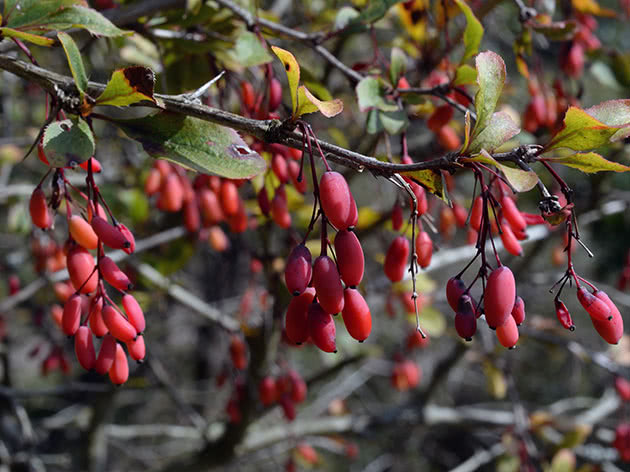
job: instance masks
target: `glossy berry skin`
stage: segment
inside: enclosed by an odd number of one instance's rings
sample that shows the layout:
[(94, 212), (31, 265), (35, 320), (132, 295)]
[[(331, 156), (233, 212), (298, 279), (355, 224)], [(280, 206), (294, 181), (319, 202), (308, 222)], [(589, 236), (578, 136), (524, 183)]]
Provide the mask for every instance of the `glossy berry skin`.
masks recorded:
[(605, 292), (600, 290), (596, 292), (595, 296), (600, 300), (607, 304), (611, 311), (612, 320), (599, 321), (592, 316), (590, 318), (597, 332), (604, 340), (610, 344), (617, 344), (623, 335), (624, 326), (623, 325), (623, 319), (619, 311), (615, 305), (610, 299)]
[(66, 335), (71, 336), (75, 334), (79, 328), (81, 315), (82, 301), (81, 296), (77, 294), (74, 294), (65, 302), (63, 311), (62, 322), (62, 330)]
[(393, 282), (398, 282), (402, 280), (404, 276), (410, 251), (409, 241), (403, 236), (398, 236), (392, 242), (385, 256), (384, 269), (386, 276)]
[(525, 231), (527, 224), (523, 216), (522, 216), (515, 203), (510, 197), (504, 196), (501, 200), (502, 211), (505, 218), (515, 232), (520, 231)]
[(364, 254), (360, 242), (354, 232), (346, 230), (342, 230), (337, 233), (334, 243), (340, 275), (345, 284), (350, 287), (354, 287), (359, 285), (363, 277), (364, 269)]
[(455, 327), (457, 332), (460, 337), (468, 341), (470, 341), (476, 332), (477, 325), (476, 320), (474, 303), (470, 295), (462, 295), (459, 301), (459, 307), (455, 315)]
[(466, 285), (459, 277), (453, 277), (448, 280), (446, 287), (446, 295), (448, 303), (455, 312), (459, 309), (459, 300), (466, 290)]
[(100, 374), (103, 375), (108, 372), (112, 365), (116, 354), (116, 349), (117, 343), (115, 338), (111, 335), (107, 334), (103, 339), (94, 367), (95, 371)]
[(87, 326), (81, 326), (77, 331), (74, 338), (75, 344), (75, 354), (81, 366), (88, 371), (92, 369), (97, 361), (92, 339), (92, 334)]
[(358, 223), (358, 216), (359, 218), (358, 210), (355, 199), (354, 199), (351, 194), (351, 201), (350, 210), (347, 222), (346, 221), (347, 227), (347, 228), (351, 230), (355, 228)]
[(518, 327), (522, 324), (525, 319), (526, 314), (525, 307), (523, 299), (519, 296), (517, 296), (514, 305), (512, 309), (511, 314), (515, 321)]
[(606, 321), (611, 319), (611, 309), (607, 303), (596, 296), (596, 295), (602, 291), (597, 291), (593, 294), (589, 293), (584, 287), (580, 287), (577, 291), (577, 296), (580, 303), (590, 316), (592, 318), (599, 321)]
[(67, 258), (67, 267), (70, 277), (73, 286), (82, 293), (89, 293), (96, 290), (98, 282), (98, 273), (94, 270), (95, 266), (95, 262), (93, 256), (86, 250), (80, 246), (76, 246), (69, 251)]
[(108, 305), (103, 307), (102, 313), (103, 319), (110, 332), (113, 337), (122, 342), (129, 342), (134, 340), (137, 335), (136, 329), (130, 324), (128, 320), (111, 305)]
[(79, 215), (73, 215), (69, 220), (68, 224), (69, 226), (69, 232), (73, 239), (80, 245), (86, 249), (96, 249), (98, 245), (98, 237), (89, 223)]
[(555, 303), (555, 308), (556, 316), (558, 320), (564, 328), (574, 332), (575, 328), (571, 316), (565, 304), (556, 298)]
[(96, 337), (100, 338), (106, 335), (109, 331), (102, 318), (103, 297), (99, 297), (98, 300), (92, 302), (89, 315), (89, 326), (92, 332)]
[(304, 292), (311, 280), (312, 274), (312, 260), (310, 251), (305, 245), (300, 244), (292, 250), (288, 258), (284, 274), (285, 282), (290, 293), (296, 296)]
[(514, 276), (510, 269), (505, 266), (501, 266), (493, 270), (488, 278), (484, 299), (484, 311), (488, 325), (492, 328), (497, 328), (505, 323), (508, 318), (511, 318), (511, 312), (514, 305), (516, 293)]
[(522, 248), (517, 237), (509, 225), (506, 220), (502, 220), (501, 231), (500, 237), (502, 241), (503, 245), (507, 252), (515, 256), (519, 256), (522, 255)]
[(146, 355), (146, 347), (143, 335), (138, 335), (135, 340), (126, 343), (127, 349), (131, 358), (136, 361), (139, 362), (143, 361)]
[(504, 324), (497, 327), (496, 332), (497, 338), (502, 345), (507, 348), (511, 348), (515, 346), (519, 338), (519, 334), (517, 326), (515, 321), (513, 317), (508, 316)]
[(91, 222), (92, 228), (100, 240), (102, 242), (107, 246), (113, 249), (120, 249), (129, 248), (131, 244), (117, 227), (110, 224), (103, 218), (97, 215), (93, 215)]
[(307, 321), (309, 334), (314, 344), (320, 349), (325, 352), (336, 352), (336, 329), (334, 321), (331, 315), (325, 312), (319, 303), (312, 303), (309, 308)]
[(416, 238), (415, 244), (415, 248), (417, 255), (419, 264), (422, 269), (427, 268), (430, 264), (432, 258), (433, 250), (433, 243), (429, 235), (426, 231), (420, 231)]
[(315, 288), (307, 288), (302, 294), (292, 299), (289, 304), (285, 318), (285, 331), (288, 338), (292, 343), (298, 345), (304, 343), (308, 338), (309, 334), (308, 329), (307, 318), (308, 308), (312, 303), (315, 296)]
[(319, 193), (322, 209), (331, 224), (339, 230), (346, 229), (349, 225), (349, 219), (351, 215), (352, 197), (349, 187), (345, 179), (340, 173), (333, 171), (328, 171), (321, 175), (319, 186)]
[(129, 294), (125, 294), (122, 298), (122, 303), (124, 310), (131, 325), (136, 329), (137, 333), (143, 333), (146, 327), (146, 323), (144, 315), (142, 309), (137, 301), (133, 296)]
[(115, 263), (112, 259), (107, 256), (100, 257), (99, 269), (104, 279), (111, 285), (121, 291), (125, 291), (132, 288), (132, 284), (127, 276)]
[(47, 229), (51, 227), (53, 220), (48, 208), (44, 192), (40, 187), (36, 187), (31, 196), (29, 203), (29, 210), (32, 222), (36, 226), (42, 229)]
[(407, 350), (412, 350), (416, 348), (423, 348), (429, 345), (430, 341), (428, 334), (423, 338), (421, 333), (415, 328), (408, 336), (406, 342), (406, 346)]
[(313, 286), (315, 289), (319, 303), (324, 311), (331, 314), (339, 313), (344, 308), (344, 301), (343, 288), (337, 268), (333, 260), (327, 256), (320, 256), (315, 261), (313, 268)]
[(481, 226), (483, 211), (483, 197), (480, 195), (474, 200), (470, 215), (470, 225), (475, 231), (479, 232)]
[(372, 320), (370, 310), (363, 296), (355, 289), (348, 288), (344, 292), (344, 307), (342, 313), (344, 323), (349, 334), (355, 339), (362, 343), (369, 336), (372, 326)]
[(115, 354), (114, 361), (108, 372), (111, 382), (116, 385), (120, 385), (124, 383), (128, 380), (129, 372), (129, 367), (127, 357), (124, 350), (120, 344), (116, 344), (116, 350)]

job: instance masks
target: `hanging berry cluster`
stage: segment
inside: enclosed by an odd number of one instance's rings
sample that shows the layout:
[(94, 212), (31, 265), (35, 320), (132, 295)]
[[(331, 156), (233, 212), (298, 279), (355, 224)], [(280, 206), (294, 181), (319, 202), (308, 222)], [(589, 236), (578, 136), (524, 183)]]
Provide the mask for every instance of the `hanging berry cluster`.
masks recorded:
[[(56, 284), (55, 291), (64, 304), (62, 308), (52, 310), (52, 317), (64, 334), (74, 337), (75, 354), (81, 366), (87, 370), (93, 370), (102, 375), (108, 374), (112, 383), (119, 385), (127, 381), (129, 374), (127, 355), (138, 362), (145, 358), (145, 346), (143, 334), (146, 326), (144, 314), (137, 300), (128, 292), (133, 286), (127, 274), (119, 268), (115, 261), (105, 254), (105, 248), (121, 250), (131, 255), (135, 248), (135, 239), (129, 229), (115, 219), (95, 183), (94, 174), (102, 168), (96, 159), (91, 158), (77, 166), (87, 171), (86, 183), (87, 194), (74, 187), (65, 176), (68, 168), (51, 168), (32, 193), (29, 204), (29, 210), (33, 224), (44, 230), (51, 230), (54, 226), (54, 214), (64, 201), (68, 236), (62, 251), (63, 257), (54, 269), (68, 268), (69, 281)], [(120, 295), (121, 310), (108, 293), (106, 283)], [(47, 198), (42, 185), (52, 172), (51, 195)], [(38, 151), (39, 159), (47, 165), (48, 160), (40, 144)], [(97, 356), (94, 344), (94, 337), (101, 339)]]

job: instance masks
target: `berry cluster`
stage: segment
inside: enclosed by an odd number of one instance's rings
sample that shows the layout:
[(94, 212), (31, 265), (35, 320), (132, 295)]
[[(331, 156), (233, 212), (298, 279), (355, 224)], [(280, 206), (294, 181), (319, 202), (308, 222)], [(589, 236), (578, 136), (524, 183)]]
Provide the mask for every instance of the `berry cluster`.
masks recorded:
[[(70, 281), (55, 284), (55, 291), (63, 304), (63, 308), (56, 306), (52, 310), (53, 319), (65, 335), (74, 336), (75, 354), (81, 366), (87, 370), (93, 370), (101, 374), (108, 374), (113, 383), (119, 385), (127, 381), (129, 370), (124, 344), (130, 357), (137, 361), (143, 361), (146, 352), (143, 334), (146, 326), (143, 312), (137, 300), (127, 292), (134, 287), (127, 274), (119, 268), (115, 261), (105, 254), (105, 248), (121, 250), (131, 255), (135, 248), (135, 240), (132, 233), (114, 218), (106, 204), (92, 175), (102, 166), (93, 157), (77, 167), (87, 170), (87, 195), (72, 186), (65, 176), (66, 168), (55, 168), (52, 180), (52, 194), (47, 198), (42, 185), (51, 169), (32, 193), (29, 204), (31, 219), (34, 225), (44, 230), (51, 230), (54, 225), (54, 213), (65, 201), (65, 211), (68, 233), (66, 242), (61, 250), (52, 240), (44, 247), (37, 245), (40, 256), (37, 261), (38, 267), (56, 271), (66, 266)], [(108, 295), (105, 283), (120, 293), (122, 309)], [(50, 370), (59, 356), (54, 352), (45, 371)], [(41, 161), (49, 163), (40, 144), (37, 150)], [(93, 340), (94, 336), (102, 339), (97, 355)], [(90, 251), (96, 251), (96, 258)]]

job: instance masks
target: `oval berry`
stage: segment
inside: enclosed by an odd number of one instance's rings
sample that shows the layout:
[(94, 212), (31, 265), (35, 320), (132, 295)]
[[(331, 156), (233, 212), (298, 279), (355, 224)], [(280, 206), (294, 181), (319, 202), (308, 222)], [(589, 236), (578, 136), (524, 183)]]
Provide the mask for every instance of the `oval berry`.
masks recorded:
[(80, 326), (76, 333), (74, 340), (75, 352), (77, 359), (82, 367), (87, 370), (93, 369), (96, 362), (96, 356), (92, 339), (92, 334), (87, 326)]
[(584, 287), (580, 287), (577, 292), (577, 298), (583, 307), (591, 317), (599, 321), (606, 321), (612, 318), (611, 309), (607, 303), (595, 295), (601, 291), (598, 291), (593, 294), (589, 293)]
[(509, 316), (506, 321), (503, 325), (496, 327), (496, 332), (497, 338), (502, 345), (507, 348), (511, 348), (515, 346), (519, 338), (519, 334), (517, 326), (515, 321), (513, 317)]
[(125, 291), (131, 289), (133, 286), (127, 276), (116, 264), (112, 259), (107, 256), (100, 257), (99, 269), (104, 279), (111, 285), (121, 291)]
[(72, 237), (78, 244), (87, 249), (96, 249), (98, 245), (98, 237), (89, 223), (79, 215), (72, 215), (68, 222), (69, 228), (69, 232)]
[(320, 202), (324, 213), (333, 226), (340, 230), (348, 228), (348, 221), (351, 213), (352, 199), (349, 187), (344, 177), (340, 173), (333, 171), (327, 171), (321, 176), (319, 186)]
[(281, 185), (277, 190), (271, 202), (271, 215), (273, 220), (280, 228), (287, 229), (291, 226), (291, 216), (288, 207), (288, 203), (284, 189)]
[(274, 77), (269, 81), (269, 111), (275, 111), (279, 107), (282, 102), (282, 86), (279, 80)]
[(514, 305), (516, 293), (514, 276), (511, 270), (505, 266), (501, 266), (491, 272), (488, 279), (484, 296), (484, 311), (488, 325), (492, 328), (496, 328), (504, 324), (510, 315)]
[(564, 328), (573, 331), (576, 329), (573, 323), (572, 318), (565, 304), (559, 299), (554, 300), (555, 304), (555, 310), (556, 316), (558, 320)]
[(325, 352), (336, 352), (336, 329), (334, 321), (331, 315), (325, 311), (319, 303), (313, 303), (309, 306), (307, 321), (309, 334), (314, 344), (320, 349)]
[(138, 362), (143, 361), (146, 355), (146, 347), (143, 335), (138, 335), (136, 339), (132, 341), (126, 343), (127, 349), (131, 358)]
[(513, 200), (507, 196), (504, 196), (501, 200), (501, 205), (504, 217), (509, 223), (514, 232), (525, 231), (527, 224), (524, 218)]
[(313, 268), (313, 286), (315, 289), (319, 303), (325, 312), (332, 314), (340, 313), (344, 306), (344, 301), (343, 288), (337, 268), (333, 260), (327, 256), (320, 256), (315, 261)]
[(116, 350), (117, 343), (115, 338), (111, 334), (107, 334), (103, 339), (100, 348), (94, 367), (95, 371), (100, 374), (103, 375), (108, 372), (112, 365), (114, 361)]
[(127, 357), (124, 350), (120, 344), (116, 344), (116, 350), (114, 359), (113, 363), (108, 372), (111, 382), (116, 385), (120, 385), (124, 383), (128, 380), (129, 372), (129, 367)]
[(81, 296), (78, 294), (74, 294), (65, 302), (62, 317), (62, 330), (66, 335), (71, 336), (76, 333), (80, 325), (82, 302)]
[(502, 241), (503, 245), (507, 252), (515, 256), (520, 256), (522, 253), (522, 248), (520, 244), (518, 239), (509, 225), (506, 220), (502, 221), (500, 237)]
[(95, 262), (93, 257), (87, 250), (80, 246), (76, 246), (69, 251), (67, 258), (67, 267), (72, 285), (81, 293), (89, 293), (96, 290), (98, 282), (98, 274), (95, 270)]
[(137, 331), (122, 314), (111, 305), (103, 306), (102, 315), (103, 319), (113, 337), (122, 342), (129, 342), (135, 339), (137, 335)]
[(464, 282), (458, 277), (453, 277), (448, 280), (446, 287), (446, 295), (448, 303), (455, 312), (459, 309), (459, 302), (461, 297), (466, 290), (466, 286)]
[(238, 211), (239, 203), (240, 198), (238, 194), (238, 189), (233, 181), (229, 180), (223, 180), (221, 183), (220, 192), (219, 194), (221, 206), (224, 214), (228, 216), (234, 214)]
[(32, 222), (36, 226), (42, 229), (47, 229), (51, 227), (53, 220), (48, 208), (45, 195), (43, 191), (40, 187), (36, 187), (31, 196), (29, 203), (29, 210)]
[(429, 235), (426, 231), (420, 231), (416, 238), (415, 244), (415, 248), (420, 266), (422, 268), (427, 268), (430, 264), (432, 258), (433, 250), (433, 243)]
[(615, 305), (603, 291), (597, 291), (595, 296), (606, 304), (610, 309), (612, 320), (598, 320), (591, 316), (591, 320), (597, 332), (604, 340), (610, 344), (617, 344), (623, 335), (623, 319), (619, 311)]
[(184, 202), (185, 190), (180, 179), (178, 174), (174, 173), (169, 173), (163, 182), (160, 190), (161, 192), (157, 204), (160, 209), (167, 212), (177, 212), (181, 210)]
[(133, 296), (129, 294), (125, 294), (122, 298), (122, 303), (123, 307), (128, 319), (129, 323), (136, 329), (137, 333), (144, 333), (146, 326), (145, 318), (142, 310), (138, 302)]
[(129, 248), (131, 244), (123, 234), (118, 227), (116, 227), (108, 223), (107, 220), (97, 215), (94, 215), (91, 221), (92, 228), (100, 240), (107, 246), (113, 249), (120, 249)]
[(307, 315), (309, 306), (311, 305), (315, 296), (315, 288), (307, 288), (302, 294), (292, 299), (288, 306), (285, 318), (285, 331), (288, 338), (291, 342), (298, 345), (304, 343), (308, 338), (308, 334)]
[(384, 265), (384, 270), (387, 277), (393, 282), (398, 282), (403, 279), (405, 272), (410, 250), (409, 241), (403, 236), (397, 236), (392, 242), (386, 254)]
[(311, 280), (312, 274), (312, 260), (310, 251), (304, 244), (300, 244), (293, 249), (289, 255), (285, 269), (284, 275), (286, 284), (289, 292), (296, 296), (304, 292)]
[(355, 289), (348, 288), (344, 292), (344, 306), (342, 313), (344, 323), (349, 334), (355, 339), (362, 343), (369, 336), (372, 326), (372, 320), (370, 310), (363, 296)]
[(519, 296), (517, 296), (514, 305), (512, 309), (511, 314), (515, 321), (518, 326), (522, 324), (525, 319), (526, 314), (525, 307), (523, 299)]
[(100, 338), (106, 335), (109, 331), (102, 318), (103, 297), (99, 297), (97, 300), (93, 300), (92, 303), (89, 314), (89, 326), (92, 332), (96, 337)]
[(274, 378), (270, 376), (266, 376), (260, 381), (258, 389), (259, 395), (260, 400), (263, 406), (267, 407), (273, 404), (277, 401), (278, 397), (278, 392), (276, 387), (276, 383)]
[(459, 307), (455, 315), (455, 327), (459, 336), (468, 341), (472, 340), (477, 328), (474, 303), (469, 295), (462, 295), (459, 302)]
[(346, 230), (342, 230), (337, 233), (334, 243), (337, 260), (340, 276), (347, 286), (352, 287), (359, 285), (363, 277), (364, 271), (364, 254), (360, 242), (354, 232)]
[(473, 203), (470, 215), (470, 225), (475, 231), (479, 232), (481, 225), (483, 213), (483, 197), (480, 195), (476, 197)]

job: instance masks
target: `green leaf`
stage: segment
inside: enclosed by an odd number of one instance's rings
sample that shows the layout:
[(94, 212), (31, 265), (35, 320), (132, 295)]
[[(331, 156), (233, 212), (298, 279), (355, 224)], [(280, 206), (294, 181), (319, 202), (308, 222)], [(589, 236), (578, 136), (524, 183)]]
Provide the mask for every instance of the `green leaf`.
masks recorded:
[(88, 88), (88, 80), (80, 51), (71, 36), (64, 32), (58, 32), (57, 36), (62, 45), (66, 55), (70, 69), (76, 85), (80, 93), (82, 99)]
[(45, 27), (49, 17), (63, 9), (71, 6), (85, 4), (80, 0), (5, 0), (4, 5), (4, 20), (7, 26), (14, 28), (26, 29), (25, 26), (41, 27), (41, 29), (50, 29)]
[(243, 67), (252, 67), (267, 63), (272, 61), (272, 57), (268, 52), (266, 48), (262, 45), (260, 40), (256, 34), (248, 31), (244, 31), (239, 34), (234, 48), (231, 52), (232, 59)]
[(401, 172), (400, 175), (406, 176), (412, 179), (443, 200), (448, 203), (448, 198), (443, 182), (442, 176), (440, 172), (429, 169), (424, 170), (418, 170)]
[(630, 171), (630, 167), (624, 165), (616, 162), (609, 161), (602, 156), (594, 152), (589, 152), (585, 153), (577, 153), (563, 157), (543, 157), (546, 162), (562, 164), (579, 170), (586, 173), (596, 173), (602, 171), (627, 172)]
[(389, 73), (391, 82), (394, 87), (396, 86), (401, 76), (405, 74), (407, 63), (407, 57), (403, 51), (399, 47), (395, 47), (391, 49), (390, 68)]
[(469, 158), (460, 158), (460, 161), (465, 162), (480, 162), (494, 166), (499, 169), (516, 192), (525, 192), (530, 190), (537, 185), (539, 179), (537, 174), (532, 171), (526, 171), (505, 165), (498, 162), (484, 149), (482, 149), (479, 155)]
[(349, 6), (345, 6), (340, 8), (336, 15), (333, 30), (335, 31), (340, 30), (345, 28), (358, 17), (360, 16), (360, 13), (355, 9)]
[(266, 167), (264, 159), (257, 153), (249, 148), (235, 130), (195, 118), (167, 112), (163, 112), (142, 118), (123, 120), (113, 120), (129, 137), (141, 143), (145, 151), (153, 157), (167, 159), (190, 169), (206, 173), (212, 173), (229, 178), (250, 178), (264, 171)]
[(398, 109), (397, 105), (386, 100), (385, 95), (385, 88), (383, 83), (378, 79), (374, 77), (366, 77), (358, 83), (356, 87), (359, 109), (363, 112), (373, 108), (383, 111), (395, 111)]
[(11, 37), (15, 38), (35, 44), (41, 46), (46, 46), (48, 47), (54, 45), (54, 39), (25, 32), (6, 27), (2, 27), (0, 30), (0, 34), (4, 37)]
[[(611, 139), (621, 128), (620, 126), (609, 126), (592, 116), (586, 111), (576, 107), (570, 107), (567, 111), (564, 118), (562, 128), (554, 135), (549, 143), (545, 147), (546, 151), (559, 148), (568, 148), (577, 151), (586, 151), (600, 147), (609, 143)], [(601, 115), (606, 114), (602, 108)]]
[(290, 52), (276, 46), (272, 46), (271, 49), (281, 61), (283, 63), (287, 76), (292, 103), (292, 110), (294, 117), (298, 107), (298, 87), (300, 76), (300, 68), (294, 56)]
[(324, 101), (318, 99), (303, 85), (301, 85), (298, 90), (298, 104), (297, 117), (307, 113), (320, 112), (326, 117), (330, 118), (335, 116), (343, 111), (343, 102), (339, 99)]
[(465, 85), (474, 84), (477, 79), (477, 73), (476, 69), (469, 65), (463, 64), (456, 69), (455, 77), (453, 81), (453, 85), (457, 86), (461, 85)]
[(500, 56), (493, 52), (487, 51), (477, 55), (476, 59), (477, 79), (479, 89), (475, 97), (475, 103), (477, 118), (472, 134), (473, 139), (482, 131), (483, 131), (492, 117), (502, 90), (505, 81), (506, 71), (504, 62)]
[(532, 27), (535, 31), (544, 35), (550, 40), (563, 41), (572, 39), (575, 34), (577, 23), (575, 20), (568, 20), (566, 21), (547, 23), (541, 23), (534, 21), (529, 21), (528, 25)]
[(388, 10), (394, 5), (402, 1), (403, 0), (370, 0), (365, 8), (361, 12), (359, 16), (356, 21), (367, 23), (373, 23), (384, 17)]
[(506, 112), (498, 112), (493, 114), (486, 127), (474, 138), (466, 152), (471, 154), (479, 152), (482, 148), (492, 152), (521, 131)]
[(383, 125), (380, 119), (380, 111), (376, 109), (372, 109), (368, 111), (366, 123), (366, 131), (370, 134), (377, 134), (383, 132)]
[(378, 111), (379, 118), (382, 125), (386, 132), (391, 135), (396, 135), (402, 132), (408, 127), (409, 123), (406, 111), (402, 110), (395, 110), (397, 111), (387, 112)]
[(49, 18), (45, 27), (54, 30), (61, 30), (73, 28), (80, 28), (88, 30), (91, 34), (110, 37), (133, 34), (133, 32), (127, 32), (118, 28), (99, 12), (90, 8), (79, 6), (73, 6), (62, 10)]
[(151, 101), (157, 103), (153, 95), (155, 79), (155, 75), (151, 69), (141, 66), (133, 66), (114, 71), (104, 90), (96, 100), (96, 105), (125, 106), (145, 100)]
[(455, 0), (456, 3), (465, 15), (467, 24), (464, 33), (464, 42), (465, 50), (464, 55), (461, 60), (461, 64), (477, 53), (484, 33), (484, 29), (481, 23), (475, 16), (470, 7), (462, 0)]
[(63, 167), (76, 165), (86, 160), (94, 155), (95, 145), (94, 137), (87, 123), (82, 119), (68, 119), (60, 121), (55, 121), (47, 126), (42, 139), (43, 148), (51, 167)]
[(610, 100), (586, 109), (585, 112), (608, 126), (622, 127), (610, 138), (610, 141), (616, 141), (630, 136), (630, 99), (619, 99), (617, 100)]

